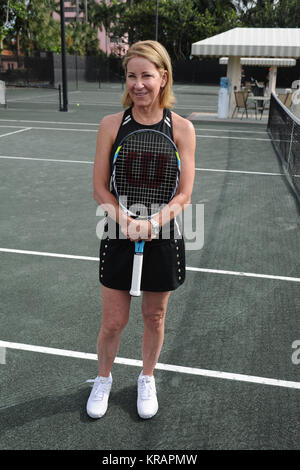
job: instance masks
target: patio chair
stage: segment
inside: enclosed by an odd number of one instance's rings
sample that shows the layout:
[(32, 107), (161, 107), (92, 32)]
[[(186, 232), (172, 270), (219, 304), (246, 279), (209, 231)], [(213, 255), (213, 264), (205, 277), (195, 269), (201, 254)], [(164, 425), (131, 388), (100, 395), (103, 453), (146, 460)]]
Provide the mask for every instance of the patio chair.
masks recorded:
[(292, 104), (292, 101), (293, 93), (289, 93), (291, 92), (287, 93), (286, 101), (285, 102), (285, 106), (288, 108), (290, 108)]
[(284, 105), (286, 100), (287, 94), (285, 93), (279, 93), (277, 96), (280, 101), (281, 101)]
[(284, 93), (278, 94), (278, 98), (287, 108), (291, 107), (292, 101), (292, 97), (293, 93), (289, 93)]
[(256, 114), (256, 105), (254, 101), (253, 106), (247, 104), (248, 95), (248, 91), (236, 91), (234, 92), (235, 96), (236, 105), (232, 115), (232, 119), (233, 118), (236, 111), (237, 111), (237, 116), (241, 109), (243, 110), (241, 118), (242, 119), (245, 112), (246, 112), (246, 116), (248, 119), (248, 110), (252, 109), (255, 110), (255, 116)]

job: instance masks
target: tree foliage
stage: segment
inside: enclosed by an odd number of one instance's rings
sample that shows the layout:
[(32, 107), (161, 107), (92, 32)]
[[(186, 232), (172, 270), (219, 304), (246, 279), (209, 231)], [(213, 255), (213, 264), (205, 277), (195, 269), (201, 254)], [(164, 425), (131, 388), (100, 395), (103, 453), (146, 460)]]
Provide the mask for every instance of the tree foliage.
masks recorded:
[[(300, 27), (300, 0), (158, 0), (158, 40), (166, 47), (173, 59), (189, 58), (192, 43), (238, 26), (249, 27)], [(155, 39), (156, 0), (126, 0), (121, 2), (116, 0), (107, 1), (85, 0), (72, 0), (73, 4), (78, 6), (80, 14), (76, 20), (66, 25), (66, 38), (67, 52), (85, 55), (99, 53), (97, 33), (104, 28), (108, 36), (115, 39), (126, 38), (129, 44), (138, 40)], [(0, 0), (0, 51), (3, 43), (15, 48), (18, 54), (21, 50), (26, 54), (39, 50), (59, 52), (61, 47), (60, 30), (60, 22), (54, 19), (53, 12), (59, 12), (59, 0)], [(86, 19), (85, 9), (88, 5), (88, 15)]]
[(18, 42), (26, 16), (26, 9), (25, 0), (2, 0), (2, 3), (0, 5), (0, 53), (3, 48), (3, 43), (6, 38), (14, 32)]
[[(105, 30), (108, 36), (113, 37), (114, 33), (113, 25), (118, 23), (120, 17), (122, 16), (126, 6), (123, 2), (119, 3), (115, 0), (112, 0), (108, 5), (105, 1), (99, 3), (94, 0), (90, 0), (89, 5), (89, 21), (94, 29)], [(108, 53), (108, 46), (109, 45), (105, 44), (106, 53)]]
[(276, 1), (272, 0), (254, 0), (252, 1), (242, 0), (237, 3), (236, 7), (240, 15), (241, 21), (244, 26), (251, 27), (300, 28), (300, 4), (299, 0), (280, 0)]
[[(209, 0), (201, 2), (194, 0), (160, 0), (158, 11), (158, 39), (167, 49), (173, 58), (179, 59), (189, 56), (191, 43), (206, 37), (234, 27), (237, 20), (237, 13), (231, 1)], [(129, 44), (139, 40), (154, 39), (155, 31), (156, 0), (129, 0), (119, 16), (112, 29), (115, 36), (120, 36), (128, 35), (128, 40)]]
[(49, 51), (57, 52), (60, 47), (60, 27), (59, 22), (54, 19), (53, 14), (57, 7), (55, 0), (30, 0), (26, 2), (27, 4), (27, 14), (24, 23), (24, 33), (22, 37), (22, 49), (29, 54), (36, 50)]
[(75, 21), (66, 26), (66, 46), (68, 54), (77, 54), (82, 56), (87, 55), (97, 55), (99, 49), (97, 35), (95, 29), (88, 23), (81, 21)]

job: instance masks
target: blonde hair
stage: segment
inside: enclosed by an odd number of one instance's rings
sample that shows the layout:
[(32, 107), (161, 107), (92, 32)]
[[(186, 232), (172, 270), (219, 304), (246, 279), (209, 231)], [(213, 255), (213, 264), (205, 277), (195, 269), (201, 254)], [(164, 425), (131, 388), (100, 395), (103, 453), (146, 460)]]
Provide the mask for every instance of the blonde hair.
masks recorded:
[[(173, 84), (173, 78), (171, 61), (168, 53), (164, 47), (159, 42), (150, 40), (136, 42), (130, 47), (123, 61), (123, 66), (126, 75), (128, 61), (137, 56), (144, 57), (154, 64), (162, 76), (165, 70), (167, 71), (167, 84), (161, 89), (160, 96), (160, 106), (163, 108), (172, 108), (176, 100), (175, 99), (172, 88)], [(132, 106), (133, 104), (126, 86), (122, 98), (122, 104), (124, 108)]]

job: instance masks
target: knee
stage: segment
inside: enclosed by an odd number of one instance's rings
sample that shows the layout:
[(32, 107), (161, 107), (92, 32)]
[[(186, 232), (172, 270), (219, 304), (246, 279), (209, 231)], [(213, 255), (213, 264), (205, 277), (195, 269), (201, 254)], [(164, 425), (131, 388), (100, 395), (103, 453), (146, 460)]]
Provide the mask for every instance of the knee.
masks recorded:
[(107, 338), (116, 336), (117, 335), (121, 334), (127, 323), (127, 322), (119, 320), (115, 320), (111, 321), (107, 321), (102, 324), (101, 329), (101, 334)]
[(143, 305), (142, 307), (142, 311), (144, 322), (147, 326), (149, 328), (156, 331), (163, 327), (165, 318), (166, 312), (165, 308), (162, 306), (155, 307)]

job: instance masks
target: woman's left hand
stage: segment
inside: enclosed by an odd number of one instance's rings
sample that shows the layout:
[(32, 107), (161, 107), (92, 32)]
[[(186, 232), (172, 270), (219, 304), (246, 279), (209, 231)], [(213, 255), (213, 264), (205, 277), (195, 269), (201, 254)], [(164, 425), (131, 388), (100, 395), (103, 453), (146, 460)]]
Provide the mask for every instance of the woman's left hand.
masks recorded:
[(151, 223), (147, 220), (138, 220), (136, 219), (129, 223), (127, 229), (127, 235), (130, 240), (135, 242), (138, 241), (142, 240), (147, 241), (151, 241), (156, 236), (152, 234), (152, 228)]

